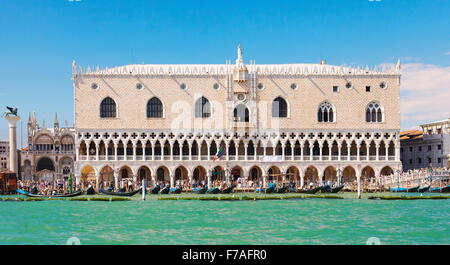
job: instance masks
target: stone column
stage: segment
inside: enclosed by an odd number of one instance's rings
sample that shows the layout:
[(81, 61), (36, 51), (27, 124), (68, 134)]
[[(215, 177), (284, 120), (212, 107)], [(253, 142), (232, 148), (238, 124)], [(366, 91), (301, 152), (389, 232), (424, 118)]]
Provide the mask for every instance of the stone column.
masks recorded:
[(119, 189), (119, 173), (120, 173), (118, 169), (116, 170), (114, 170), (114, 187), (116, 191)]
[(20, 116), (6, 116), (5, 118), (7, 119), (9, 128), (9, 170), (17, 174), (18, 174), (18, 166), (17, 149), (16, 128), (16, 123), (20, 120)]
[(108, 161), (109, 159), (108, 155), (109, 157), (109, 142), (106, 142), (105, 145), (105, 160)]
[(170, 176), (170, 186), (171, 188), (175, 187), (175, 173), (172, 173)]
[(248, 143), (244, 144), (244, 152), (245, 156), (244, 154), (244, 160), (246, 161), (249, 159), (247, 157), (248, 153), (248, 149), (247, 151), (248, 147), (248, 144), (246, 144)]

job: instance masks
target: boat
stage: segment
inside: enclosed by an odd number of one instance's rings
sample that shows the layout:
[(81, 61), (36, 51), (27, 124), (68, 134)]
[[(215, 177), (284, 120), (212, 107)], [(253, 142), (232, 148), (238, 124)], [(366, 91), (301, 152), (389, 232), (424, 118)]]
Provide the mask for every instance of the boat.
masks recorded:
[(308, 189), (301, 189), (296, 192), (300, 193), (313, 194), (317, 193), (322, 190), (326, 188), (323, 186), (319, 186), (319, 187)]
[(95, 190), (92, 186), (90, 187), (86, 190), (86, 195), (92, 195), (96, 194)]
[(217, 188), (212, 188), (207, 190), (206, 193), (213, 194), (218, 194), (220, 191), (220, 189), (216, 187)]
[(325, 186), (324, 190), (322, 190), (322, 192), (327, 193), (337, 193), (341, 191), (344, 187), (344, 185), (340, 185), (342, 186), (333, 187), (335, 188), (329, 186)]
[(100, 193), (108, 195), (117, 196), (125, 196), (129, 197), (133, 196), (141, 191), (141, 188), (131, 192), (114, 192), (106, 190), (105, 190), (101, 188), (100, 191)]
[(232, 193), (232, 192), (234, 188), (233, 186), (230, 186), (220, 191), (222, 194), (227, 194)]
[(169, 193), (172, 194), (180, 194), (182, 192), (182, 188), (180, 187), (176, 187), (178, 188), (170, 188)]
[(33, 194), (19, 189), (18, 188), (17, 193), (24, 195), (28, 197), (43, 198), (57, 198), (70, 197), (74, 197), (82, 195), (82, 191), (81, 190), (71, 193), (67, 194), (63, 194), (45, 195)]
[(430, 189), (430, 186), (426, 186), (428, 187), (419, 188), (418, 191), (419, 192), (421, 193), (426, 192)]
[(200, 188), (194, 188), (193, 191), (194, 193), (201, 194), (205, 194), (207, 190), (207, 189), (206, 187), (202, 187)]
[(415, 186), (417, 187), (409, 188), (405, 188), (401, 187), (393, 188), (389, 187), (389, 191), (392, 192), (417, 192), (420, 186)]
[(438, 193), (446, 193), (450, 192), (450, 185), (442, 188), (438, 187), (429, 188), (429, 192)]
[(275, 191), (275, 187), (273, 186), (265, 188), (264, 188), (261, 190), (265, 193), (274, 193)]
[(159, 194), (168, 194), (170, 192), (170, 188), (166, 186), (167, 187), (162, 188), (159, 192)]
[(161, 189), (159, 185), (156, 185), (156, 186), (150, 189), (150, 194), (158, 194), (158, 193), (160, 190)]
[(288, 189), (288, 187), (280, 187), (282, 188), (277, 188), (273, 191), (276, 193), (286, 193)]

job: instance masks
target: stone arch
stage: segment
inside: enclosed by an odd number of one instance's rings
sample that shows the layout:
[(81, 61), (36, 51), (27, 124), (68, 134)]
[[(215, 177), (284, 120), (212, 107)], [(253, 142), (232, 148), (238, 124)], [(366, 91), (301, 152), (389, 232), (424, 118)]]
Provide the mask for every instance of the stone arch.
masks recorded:
[(269, 181), (278, 180), (280, 179), (282, 172), (279, 167), (273, 165), (269, 167), (267, 171)]
[(114, 170), (109, 165), (105, 165), (105, 166), (101, 168), (98, 179), (99, 181), (100, 188), (104, 188), (108, 187), (112, 184), (114, 184)]
[(388, 166), (385, 166), (381, 169), (380, 174), (380, 175), (384, 176), (388, 176), (394, 174), (394, 169), (393, 171), (392, 167)]
[(356, 170), (351, 166), (347, 166), (343, 169), (342, 174), (342, 183), (351, 183), (356, 181)]
[(206, 169), (202, 166), (198, 166), (194, 168), (193, 173), (193, 178), (194, 182), (206, 181), (207, 179), (207, 173)]
[(334, 183), (337, 182), (337, 172), (336, 168), (332, 166), (329, 166), (325, 168), (323, 172), (324, 172), (323, 179), (324, 177), (325, 183), (329, 183), (327, 182), (330, 181)]
[(317, 168), (315, 166), (311, 165), (305, 169), (304, 176), (304, 183), (307, 184), (312, 183), (310, 182), (315, 183), (319, 181), (319, 172)]
[(254, 180), (252, 181), (261, 180), (263, 176), (263, 171), (259, 166), (255, 165), (251, 167), (249, 171), (249, 179)]
[(90, 165), (87, 165), (83, 167), (81, 171), (81, 178), (82, 184), (86, 184), (89, 182), (96, 182), (96, 172), (95, 168)]
[(212, 168), (211, 172), (212, 176), (211, 177), (211, 181), (224, 181), (225, 179), (225, 172), (222, 166), (217, 166), (213, 168)]
[(245, 176), (245, 173), (242, 167), (238, 165), (234, 165), (236, 166), (231, 167), (230, 175), (230, 179), (233, 181), (235, 181), (239, 178), (241, 178)]
[(161, 182), (170, 182), (170, 171), (167, 167), (163, 166), (161, 166), (157, 168), (156, 173), (156, 181)]
[(296, 182), (296, 183), (300, 182), (300, 169), (298, 167), (291, 165), (286, 170), (286, 178), (291, 182)]
[(146, 179), (148, 184), (150, 180), (151, 182), (151, 178), (152, 174), (150, 168), (149, 168), (146, 166), (142, 166), (138, 168), (137, 173), (137, 177), (138, 181), (142, 182), (142, 180)]
[(121, 167), (119, 171), (119, 180), (133, 178), (133, 171), (129, 166), (125, 165)]
[(47, 170), (51, 171), (55, 171), (55, 165), (52, 159), (48, 157), (41, 157), (38, 161), (36, 167), (36, 171), (39, 171), (47, 169)]
[(181, 180), (186, 181), (190, 180), (189, 179), (189, 171), (185, 166), (179, 165), (181, 166), (176, 167), (174, 172), (175, 176), (175, 181)]

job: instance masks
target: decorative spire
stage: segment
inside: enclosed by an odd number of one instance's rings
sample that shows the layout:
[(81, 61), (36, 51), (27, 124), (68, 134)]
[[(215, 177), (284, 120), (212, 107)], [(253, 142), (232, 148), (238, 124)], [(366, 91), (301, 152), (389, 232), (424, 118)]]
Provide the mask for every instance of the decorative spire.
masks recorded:
[(57, 114), (55, 111), (54, 127), (59, 127), (59, 124)]
[(74, 59), (72, 62), (72, 73), (73, 75), (76, 74), (76, 62)]
[(236, 66), (239, 68), (245, 68), (245, 64), (242, 56), (242, 50), (240, 46), (240, 43), (237, 47), (237, 51), (238, 57), (236, 60)]
[(399, 71), (401, 68), (401, 63), (399, 58), (396, 64), (396, 68), (395, 66), (396, 71)]

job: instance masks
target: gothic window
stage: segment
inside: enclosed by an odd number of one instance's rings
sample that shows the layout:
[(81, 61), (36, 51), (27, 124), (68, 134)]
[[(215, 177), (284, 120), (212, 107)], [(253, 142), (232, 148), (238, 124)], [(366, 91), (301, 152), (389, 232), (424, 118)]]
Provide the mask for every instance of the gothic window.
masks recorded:
[(333, 107), (329, 102), (325, 101), (319, 105), (318, 112), (318, 122), (334, 122), (335, 119), (334, 118), (335, 113), (334, 112)]
[(103, 118), (115, 118), (117, 114), (116, 105), (115, 101), (112, 98), (108, 97), (104, 99), (103, 99), (100, 105), (100, 117)]
[(249, 122), (249, 111), (247, 107), (242, 104), (239, 104), (239, 105), (235, 107), (233, 114), (234, 120), (240, 122)]
[(382, 122), (383, 120), (383, 114), (381, 106), (378, 102), (374, 101), (373, 101), (369, 103), (366, 109), (366, 122)]
[(288, 113), (287, 103), (286, 102), (283, 98), (279, 97), (275, 98), (272, 104), (272, 117), (287, 117)]
[(211, 107), (210, 103), (208, 99), (204, 97), (198, 98), (195, 104), (195, 117), (200, 118), (207, 118), (211, 116)]
[(156, 97), (152, 97), (147, 103), (147, 118), (162, 118), (163, 116), (163, 105), (161, 101), (161, 100)]

